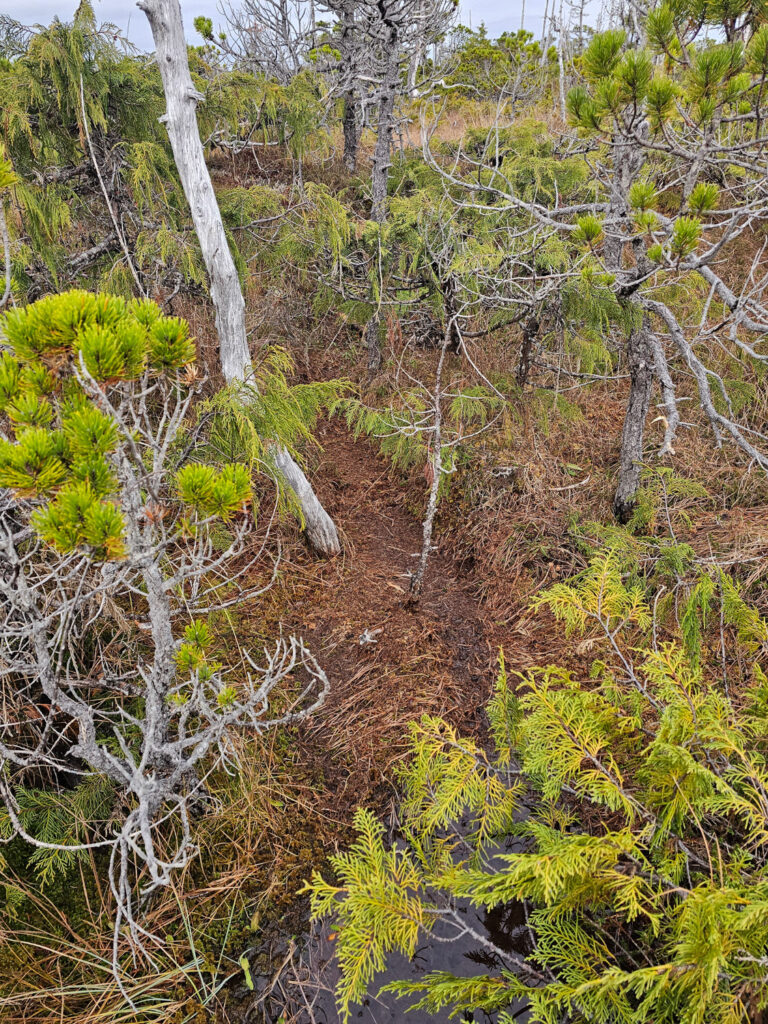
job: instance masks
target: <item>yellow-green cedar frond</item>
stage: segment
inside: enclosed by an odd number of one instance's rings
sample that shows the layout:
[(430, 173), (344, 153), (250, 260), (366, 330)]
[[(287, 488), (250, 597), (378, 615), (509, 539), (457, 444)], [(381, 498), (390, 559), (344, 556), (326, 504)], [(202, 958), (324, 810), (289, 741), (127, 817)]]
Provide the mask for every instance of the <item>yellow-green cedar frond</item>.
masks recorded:
[(165, 221), (158, 228), (139, 231), (134, 244), (134, 255), (137, 265), (150, 271), (159, 264), (169, 268), (177, 268), (186, 282), (192, 283), (207, 287), (207, 278), (199, 247), (196, 242), (193, 232), (176, 230)]
[(724, 617), (726, 624), (737, 627), (739, 640), (753, 656), (759, 652), (768, 653), (768, 622), (762, 618), (757, 610), (746, 603), (736, 583), (723, 570), (719, 570), (718, 577), (722, 595)]
[(708, 768), (682, 747), (655, 740), (650, 751), (647, 764), (648, 780), (645, 798), (648, 806), (658, 811), (656, 841), (663, 841), (670, 830), (676, 830), (703, 814), (709, 806), (715, 780)]
[(421, 876), (407, 852), (386, 848), (383, 841), (384, 829), (371, 813), (361, 809), (356, 812), (354, 822), (358, 836), (349, 851), (332, 857), (331, 866), (341, 885), (335, 890), (316, 875), (305, 888), (311, 895), (313, 916), (324, 914), (332, 907), (339, 927), (336, 951), (341, 973), (336, 993), (341, 1017), (345, 1022), (350, 1016), (350, 1003), (361, 1000), (375, 974), (384, 968), (387, 954), (396, 950), (410, 958), (415, 952), (420, 932), (432, 927), (432, 918), (426, 911)]
[(466, 816), (469, 820), (464, 840), (475, 847), (478, 854), (491, 838), (507, 832), (512, 826), (520, 795), (519, 787), (508, 787), (496, 773), (479, 747), (471, 740), (459, 737), (454, 729), (443, 720), (426, 716), (410, 727), (411, 757), (399, 776), (403, 789), (403, 809), (408, 831), (418, 836), (421, 843), (430, 842), (442, 829)]
[(738, 889), (717, 888), (709, 884), (703, 884), (694, 890), (682, 904), (675, 922), (675, 944), (674, 961), (679, 973), (678, 985), (685, 995), (686, 1019), (692, 1021), (705, 1021), (714, 999), (730, 990), (728, 976), (747, 942), (752, 947), (755, 941), (768, 941), (768, 922), (765, 899), (758, 900), (749, 908), (750, 900)]
[(596, 554), (585, 571), (567, 583), (557, 584), (538, 595), (531, 604), (532, 611), (547, 605), (558, 620), (566, 622), (566, 633), (578, 632), (583, 634), (591, 625), (599, 623), (613, 632), (627, 625), (635, 625), (643, 631), (651, 625), (651, 612), (643, 590), (638, 584), (627, 586), (624, 581), (623, 558), (615, 548), (609, 548), (603, 552)]
[[(765, 951), (768, 946), (768, 883), (763, 872), (768, 840), (766, 733), (768, 678), (756, 665), (750, 691), (734, 702), (682, 646), (666, 642), (647, 652), (641, 670), (648, 686), (636, 692), (632, 707), (622, 700), (622, 686), (605, 671), (597, 673), (588, 692), (560, 668), (539, 669), (527, 674), (513, 697), (502, 661), (489, 714), (497, 748), (496, 760), (439, 719), (424, 719), (412, 732), (412, 764), (403, 771), (408, 868), (401, 873), (427, 907), (418, 886), (440, 893), (450, 906), (463, 899), (488, 909), (524, 900), (536, 949), (528, 961), (551, 973), (551, 981), (528, 987), (520, 980), (492, 970), (488, 979), (460, 979), (442, 972), (389, 988), (421, 998), (420, 1006), (433, 1012), (449, 1005), (454, 1011), (524, 997), (535, 1020), (548, 1024), (574, 1019), (606, 1024), (742, 1024), (768, 1003), (765, 987)], [(460, 833), (468, 811), (485, 786), (485, 801), (494, 801), (490, 779), (507, 780), (511, 770), (545, 793), (545, 799), (526, 801), (527, 815), (507, 830), (524, 843), (521, 852), (499, 854), (491, 845), (492, 860), (461, 861)], [(381, 844), (381, 827), (372, 822), (347, 874), (347, 885), (368, 887), (367, 922), (383, 897), (365, 878), (385, 869), (387, 851)], [(736, 590), (728, 613), (734, 626), (760, 641), (762, 627)], [(586, 608), (595, 608), (594, 579), (605, 580), (606, 573), (594, 572), (590, 582), (583, 574), (569, 584)], [(318, 888), (318, 898), (328, 908), (347, 893)], [(443, 838), (452, 825), (450, 813), (462, 817), (452, 842)], [(606, 576), (623, 587), (623, 571)]]
[(347, 208), (336, 198), (325, 185), (308, 181), (305, 190), (312, 214), (306, 214), (306, 223), (311, 225), (314, 236), (331, 254), (334, 266), (340, 264), (346, 248), (352, 237), (352, 226)]
[(475, 427), (484, 426), (490, 416), (504, 406), (504, 400), (482, 385), (474, 385), (466, 388), (454, 396), (449, 405), (449, 415), (454, 424), (458, 427)]
[[(573, 984), (547, 987), (542, 995), (534, 992), (532, 1002), (553, 1009), (575, 1008), (589, 1018), (613, 1022), (623, 1021), (639, 1024), (650, 1019), (667, 1005), (673, 1014), (676, 1003), (672, 987), (675, 970), (673, 963), (624, 971), (608, 960), (603, 969), (582, 980), (575, 978)], [(666, 1015), (658, 1019), (666, 1020), (676, 1019)]]
[(686, 649), (694, 662), (700, 658), (702, 649), (702, 631), (706, 626), (711, 603), (714, 597), (716, 590), (714, 579), (708, 573), (701, 573), (697, 583), (692, 587), (684, 604), (679, 618), (680, 630)]
[(661, 524), (664, 529), (668, 529), (669, 523), (680, 524), (690, 527), (692, 520), (688, 508), (692, 503), (709, 498), (709, 492), (699, 481), (679, 476), (669, 467), (645, 467), (641, 474), (641, 486), (637, 494), (635, 508), (627, 526), (633, 531), (651, 533)]
[(140, 139), (126, 147), (127, 171), (125, 172), (138, 213), (144, 218), (154, 218), (169, 213), (169, 205), (172, 201), (172, 193), (180, 191), (176, 167), (169, 149), (158, 140)]
[(504, 868), (497, 871), (459, 868), (446, 873), (440, 881), (443, 886), (455, 896), (469, 899), (473, 904), (487, 908), (526, 898), (549, 907), (569, 893), (574, 884), (585, 883), (602, 885), (612, 881), (619, 858), (636, 849), (636, 837), (628, 830), (597, 836), (564, 833), (533, 823), (528, 827), (536, 840), (536, 852), (499, 855), (498, 860), (504, 863)]
[(319, 871), (313, 871), (310, 882), (305, 882), (304, 886), (299, 890), (299, 894), (306, 894), (310, 895), (311, 912), (312, 918), (317, 920), (331, 913), (336, 905), (337, 898), (344, 895), (344, 888), (334, 886), (324, 880)]
[(669, 642), (648, 655), (643, 667), (644, 673), (663, 703), (664, 708), (655, 737), (644, 749), (644, 766), (641, 773), (648, 805), (657, 810), (661, 827), (660, 840), (666, 830), (681, 828), (691, 815), (700, 816), (710, 808), (718, 777), (712, 770), (711, 756), (715, 754), (729, 758), (740, 755), (743, 745), (739, 730), (735, 726), (732, 708), (723, 695), (702, 684), (701, 670), (692, 666), (684, 650)]
[(417, 981), (396, 981), (384, 986), (382, 990), (396, 993), (401, 996), (423, 993), (422, 997), (408, 1008), (414, 1010), (422, 1009), (431, 1014), (436, 1014), (445, 1007), (450, 1007), (449, 1020), (466, 1010), (482, 1010), (489, 1014), (508, 1006), (514, 989), (507, 977), (483, 975), (471, 977), (459, 977), (444, 971), (429, 972)]
[(704, 633), (708, 626), (713, 604), (719, 596), (723, 623), (735, 627), (739, 641), (751, 655), (768, 652), (768, 622), (762, 618), (757, 610), (746, 603), (737, 584), (727, 573), (717, 567), (712, 569), (700, 569), (697, 581), (691, 588), (679, 618), (681, 632), (687, 649), (695, 661), (701, 656)]
[(768, 849), (768, 812), (765, 795), (768, 791), (768, 773), (764, 757), (750, 752), (743, 755), (743, 764), (730, 768), (714, 780), (714, 792), (707, 802), (707, 811), (724, 817), (738, 820), (744, 830), (744, 843), (752, 850)]
[[(542, 908), (533, 912), (531, 922), (535, 927), (540, 945), (537, 958), (541, 963), (554, 970), (569, 987), (577, 988), (586, 981), (597, 978), (605, 968), (615, 965), (615, 959), (604, 938), (592, 931), (586, 924), (582, 925), (575, 915), (562, 916), (548, 908)], [(620, 1008), (615, 1005), (611, 1008), (618, 1013)]]
[(612, 809), (621, 809), (631, 818), (634, 812), (634, 802), (628, 790), (619, 760), (620, 751), (636, 733), (634, 719), (621, 711), (598, 691), (586, 691), (564, 670), (551, 667), (533, 671), (521, 678), (526, 694), (519, 699), (523, 718), (520, 746), (523, 767), (548, 800), (557, 798), (564, 787), (572, 787), (577, 793)]
[(496, 764), (503, 769), (510, 767), (521, 737), (520, 729), (522, 714), (519, 701), (509, 686), (503, 651), (499, 652), (499, 668), (492, 696), (487, 706), (487, 714), (496, 752)]
[(745, 729), (749, 735), (763, 735), (768, 733), (768, 675), (756, 661), (752, 666), (753, 672), (752, 684), (749, 691), (748, 702), (744, 711)]

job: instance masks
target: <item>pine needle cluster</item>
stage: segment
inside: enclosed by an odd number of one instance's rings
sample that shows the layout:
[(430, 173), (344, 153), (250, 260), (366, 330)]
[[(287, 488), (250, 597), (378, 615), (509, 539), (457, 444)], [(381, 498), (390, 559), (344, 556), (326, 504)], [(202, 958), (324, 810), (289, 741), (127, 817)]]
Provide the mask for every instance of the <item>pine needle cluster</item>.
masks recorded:
[[(195, 360), (195, 347), (185, 321), (162, 315), (156, 304), (148, 301), (127, 302), (118, 296), (72, 290), (8, 312), (1, 325), (7, 348), (0, 356), (0, 411), (7, 420), (12, 438), (0, 439), (0, 484), (34, 503), (31, 524), (42, 539), (62, 553), (82, 550), (98, 561), (125, 557), (124, 524), (119, 498), (119, 415), (115, 408), (130, 400), (133, 388), (143, 380), (165, 377), (171, 387), (185, 388), (184, 370)], [(197, 509), (201, 517), (215, 515), (227, 518), (243, 505), (250, 495), (250, 475), (246, 467), (233, 465), (219, 469), (190, 465), (179, 471), (174, 488), (177, 499)], [(94, 386), (103, 397), (93, 398)]]

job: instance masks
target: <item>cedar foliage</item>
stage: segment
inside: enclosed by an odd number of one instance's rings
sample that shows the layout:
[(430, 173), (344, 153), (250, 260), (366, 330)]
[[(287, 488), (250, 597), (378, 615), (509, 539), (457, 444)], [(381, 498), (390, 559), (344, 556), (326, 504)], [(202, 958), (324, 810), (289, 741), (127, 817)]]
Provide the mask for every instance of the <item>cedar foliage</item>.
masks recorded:
[[(357, 812), (358, 841), (348, 852), (330, 859), (336, 885), (315, 874), (308, 886), (314, 916), (332, 916), (342, 974), (336, 996), (345, 1020), (394, 950), (412, 957), (423, 935), (461, 899), (485, 909), (522, 901), (534, 946), (526, 962), (519, 958), (500, 972), (459, 979), (439, 971), (389, 987), (427, 1010), (498, 1010), (525, 999), (533, 1021), (591, 1020), (600, 1022), (699, 1021), (723, 1022), (748, 1019), (766, 1007), (765, 956), (768, 943), (768, 884), (765, 876), (768, 829), (766, 741), (768, 680), (760, 663), (768, 652), (764, 622), (744, 604), (731, 580), (722, 579), (734, 606), (728, 619), (739, 624), (734, 642), (745, 644), (755, 660), (748, 683), (729, 697), (712, 666), (691, 655), (689, 636), (649, 643), (651, 612), (643, 587), (630, 581), (615, 550), (596, 554), (586, 573), (541, 593), (536, 606), (548, 606), (576, 635), (606, 637), (607, 659), (596, 661), (592, 683), (553, 665), (508, 677), (503, 661), (487, 712), (493, 743), (490, 754), (439, 719), (426, 718), (410, 729), (410, 758), (401, 775), (404, 844), (388, 850), (380, 827), (368, 811)], [(506, 853), (502, 840), (511, 833), (524, 845), (520, 852)]]

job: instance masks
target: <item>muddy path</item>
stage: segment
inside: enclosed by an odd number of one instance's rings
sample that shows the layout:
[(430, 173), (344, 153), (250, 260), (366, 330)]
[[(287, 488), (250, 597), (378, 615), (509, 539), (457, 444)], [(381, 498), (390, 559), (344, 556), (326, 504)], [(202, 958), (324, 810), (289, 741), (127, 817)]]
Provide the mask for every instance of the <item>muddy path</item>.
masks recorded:
[[(444, 716), (466, 732), (484, 737), (484, 709), (495, 677), (498, 642), (477, 598), (478, 582), (438, 539), (429, 561), (421, 603), (415, 609), (407, 603), (410, 575), (421, 549), (424, 496), (418, 482), (406, 486), (368, 440), (355, 440), (339, 422), (323, 425), (318, 437), (323, 447), (313, 477), (319, 496), (343, 533), (344, 554), (325, 563), (294, 546), (287, 554), (282, 592), (276, 593), (283, 630), (300, 633), (330, 678), (330, 693), (322, 710), (297, 733), (295, 755), (315, 781), (310, 813), (322, 824), (326, 856), (345, 845), (351, 835), (350, 823), (356, 806), (372, 807), (394, 827), (397, 798), (395, 768), (406, 752), (407, 725), (425, 713)], [(300, 905), (298, 918), (275, 923), (261, 950), (261, 962), (271, 964), (270, 973), (260, 977), (255, 994), (240, 993), (246, 1021), (264, 1024), (271, 1020), (333, 1024), (338, 1020), (332, 993), (336, 970), (326, 932), (309, 929), (306, 904)], [(432, 969), (477, 972), (472, 943), (455, 946), (427, 943), (411, 966), (399, 963), (392, 976)], [(435, 1020), (425, 1015), (405, 1015), (405, 1008), (392, 996), (370, 1000), (359, 1018), (381, 1024)], [(473, 914), (474, 925), (483, 927), (482, 919)]]
[(327, 762), (344, 771), (344, 779), (327, 779), (335, 798), (360, 803), (370, 785), (375, 785), (402, 748), (405, 726), (423, 713), (442, 714), (470, 732), (482, 730), (483, 707), (489, 695), (497, 654), (473, 591), (476, 583), (437, 545), (430, 558), (422, 599), (416, 610), (406, 602), (411, 574), (421, 548), (420, 495), (392, 478), (392, 470), (369, 441), (355, 439), (339, 424), (330, 424), (320, 434), (323, 451), (315, 476), (320, 496), (342, 531), (345, 555), (333, 562), (316, 565), (319, 586), (291, 608), (291, 616), (331, 679), (331, 691), (325, 707), (305, 731), (304, 739), (309, 748), (318, 743)]

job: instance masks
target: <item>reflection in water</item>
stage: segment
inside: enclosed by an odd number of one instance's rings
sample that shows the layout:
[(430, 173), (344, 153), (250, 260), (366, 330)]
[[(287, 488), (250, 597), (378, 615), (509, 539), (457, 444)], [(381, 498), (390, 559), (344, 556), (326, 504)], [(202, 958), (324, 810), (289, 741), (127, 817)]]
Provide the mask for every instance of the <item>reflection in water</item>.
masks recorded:
[[(447, 971), (458, 976), (470, 976), (509, 967), (500, 954), (466, 935), (455, 941), (440, 941), (456, 933), (455, 929), (440, 924), (410, 962), (396, 954), (389, 958), (387, 970), (376, 977), (374, 992), (391, 981), (417, 978), (431, 971)], [(311, 1007), (296, 1008), (295, 1024), (338, 1024), (340, 1018), (334, 1002), (333, 993), (338, 973), (333, 957), (333, 943), (329, 940), (327, 930), (310, 936), (305, 958), (314, 965), (315, 979), (305, 982), (306, 996), (312, 988)], [(531, 940), (523, 905), (517, 902), (485, 912), (465, 905), (459, 907), (459, 912), (474, 931), (487, 938), (499, 951), (527, 955), (531, 949)], [(448, 1024), (450, 1008), (435, 1015), (419, 1010), (407, 1010), (414, 997), (398, 998), (389, 992), (368, 997), (362, 1006), (352, 1009), (352, 1019), (367, 1024)], [(497, 1017), (480, 1011), (465, 1011), (463, 1015), (451, 1019), (478, 1024), (491, 1024)], [(526, 1007), (518, 1004), (509, 1010), (523, 1024), (526, 1018)]]
[[(467, 977), (513, 969), (513, 963), (505, 957), (527, 957), (532, 950), (532, 939), (523, 903), (515, 902), (483, 911), (463, 901), (456, 904), (456, 921), (440, 920), (410, 962), (396, 953), (388, 958), (387, 969), (375, 978), (372, 988), (374, 993), (389, 983), (400, 980), (417, 980), (428, 972), (440, 971)], [(318, 924), (298, 944), (300, 952), (287, 958), (278, 984), (276, 976), (261, 979), (242, 1024), (338, 1024), (340, 1017), (335, 1004), (334, 992), (339, 973), (334, 958), (334, 938), (327, 927)], [(361, 1006), (352, 1008), (351, 1020), (363, 1024), (446, 1024), (457, 1020), (473, 1024), (494, 1024), (497, 1015), (478, 1011), (465, 1011), (461, 1016), (450, 1018), (450, 1006), (436, 1014), (407, 1009), (418, 997), (396, 997), (392, 992), (369, 996)], [(486, 864), (503, 870), (504, 862), (499, 855), (525, 848), (520, 839), (510, 837), (506, 842), (485, 851)], [(517, 1003), (506, 1009), (512, 1017), (524, 1024), (528, 1015), (526, 1004)]]

